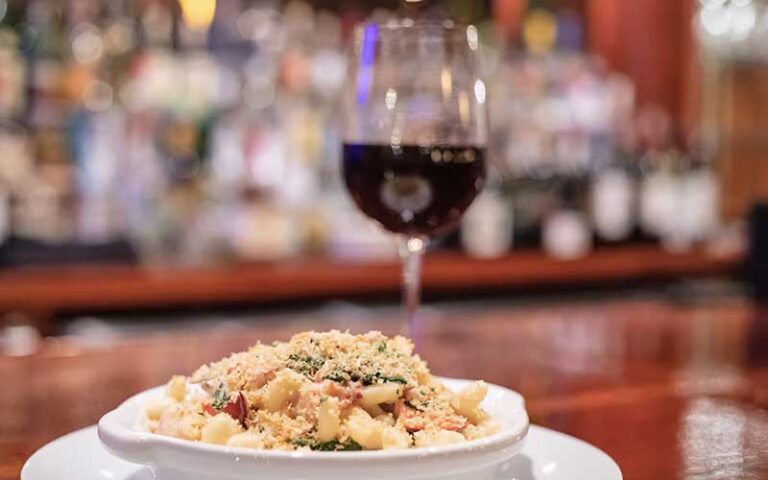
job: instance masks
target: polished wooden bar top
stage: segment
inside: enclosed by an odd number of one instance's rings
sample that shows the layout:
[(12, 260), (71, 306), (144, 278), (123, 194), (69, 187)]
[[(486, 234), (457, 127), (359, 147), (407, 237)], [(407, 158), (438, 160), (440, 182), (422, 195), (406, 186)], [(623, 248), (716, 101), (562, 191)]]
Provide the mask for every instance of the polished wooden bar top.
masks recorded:
[[(480, 378), (516, 389), (525, 395), (532, 422), (577, 436), (603, 449), (618, 462), (627, 480), (656, 479), (768, 479), (768, 315), (742, 298), (713, 296), (697, 300), (629, 295), (619, 299), (541, 301), (521, 307), (485, 302), (426, 308), (416, 329), (417, 348), (436, 374), (455, 377)], [(0, 358), (0, 480), (17, 479), (24, 460), (40, 446), (66, 432), (95, 423), (100, 416), (134, 393), (166, 381), (172, 373), (188, 373), (204, 362), (212, 361), (257, 342), (288, 338), (292, 333), (307, 329), (348, 328), (356, 332), (377, 329), (391, 334), (398, 326), (391, 311), (353, 310), (332, 313), (322, 312), (224, 325), (118, 339), (47, 339), (37, 354)]]

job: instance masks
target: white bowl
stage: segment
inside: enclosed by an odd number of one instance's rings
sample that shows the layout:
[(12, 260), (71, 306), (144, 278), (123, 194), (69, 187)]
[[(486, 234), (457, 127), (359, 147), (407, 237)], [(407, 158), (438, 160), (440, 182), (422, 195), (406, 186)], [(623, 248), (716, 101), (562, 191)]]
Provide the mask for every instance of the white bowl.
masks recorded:
[[(187, 480), (404, 480), (448, 479), (453, 480), (483, 480), (493, 478), (505, 462), (520, 451), (529, 427), (529, 423), (522, 396), (512, 390), (489, 384), (489, 392), (482, 406), (501, 424), (501, 431), (493, 436), (450, 446), (399, 450), (352, 452), (321, 452), (307, 451), (293, 452), (234, 448), (184, 440), (148, 433), (139, 425), (143, 410), (149, 399), (163, 395), (163, 387), (158, 387), (133, 396), (116, 409), (102, 417), (98, 425), (99, 437), (108, 450), (122, 459), (149, 466), (158, 480), (182, 479)], [(442, 379), (448, 387), (455, 390), (470, 382), (464, 380)]]

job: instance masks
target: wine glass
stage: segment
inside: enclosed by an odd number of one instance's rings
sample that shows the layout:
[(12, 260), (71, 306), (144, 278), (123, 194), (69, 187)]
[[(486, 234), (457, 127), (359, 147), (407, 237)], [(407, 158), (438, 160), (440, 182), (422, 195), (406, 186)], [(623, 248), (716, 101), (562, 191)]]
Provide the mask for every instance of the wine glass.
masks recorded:
[(486, 174), (487, 115), (485, 85), (479, 74), (478, 33), (474, 26), (462, 26), (451, 21), (416, 21), (406, 18), (381, 24), (369, 23), (360, 26), (355, 33), (349, 80), (343, 99), (343, 175), (346, 186), (359, 209), (397, 237), (403, 268), (404, 299), (407, 312), (407, 333), (413, 335), (415, 316), (420, 301), (421, 259), (430, 239), (453, 229), (482, 188)]

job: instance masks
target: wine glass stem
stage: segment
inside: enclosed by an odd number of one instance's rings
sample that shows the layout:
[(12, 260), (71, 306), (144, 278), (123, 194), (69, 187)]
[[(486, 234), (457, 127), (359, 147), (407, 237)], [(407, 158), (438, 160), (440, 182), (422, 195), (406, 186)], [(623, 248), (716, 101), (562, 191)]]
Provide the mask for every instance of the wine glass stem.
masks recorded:
[(427, 240), (421, 237), (409, 236), (401, 236), (399, 239), (399, 250), (403, 265), (403, 289), (404, 303), (406, 311), (406, 322), (403, 327), (403, 333), (411, 337), (415, 336), (414, 328), (421, 295), (421, 275), (422, 257), (427, 245)]

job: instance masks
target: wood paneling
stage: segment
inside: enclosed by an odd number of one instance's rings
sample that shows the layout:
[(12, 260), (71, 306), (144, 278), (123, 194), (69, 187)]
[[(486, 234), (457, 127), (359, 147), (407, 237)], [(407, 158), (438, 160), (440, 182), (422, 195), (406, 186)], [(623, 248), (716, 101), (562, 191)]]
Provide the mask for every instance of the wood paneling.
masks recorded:
[(718, 161), (720, 169), (723, 194), (723, 213), (728, 218), (736, 218), (743, 217), (757, 200), (768, 201), (768, 131), (765, 126), (768, 115), (768, 66), (753, 64), (731, 64), (723, 72), (720, 103), (722, 116), (720, 123), (719, 154)]

